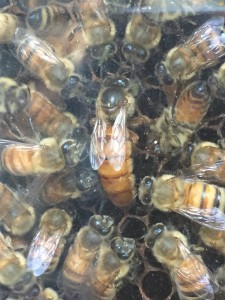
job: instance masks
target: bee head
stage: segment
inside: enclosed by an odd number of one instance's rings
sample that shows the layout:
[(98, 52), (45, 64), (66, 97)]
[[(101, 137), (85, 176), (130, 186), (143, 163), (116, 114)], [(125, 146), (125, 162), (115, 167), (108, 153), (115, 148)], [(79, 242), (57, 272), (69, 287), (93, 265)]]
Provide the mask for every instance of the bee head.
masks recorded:
[(115, 237), (111, 242), (111, 247), (112, 249), (117, 255), (120, 259), (121, 260), (126, 260), (131, 258), (131, 257), (134, 253), (136, 245), (135, 244), (135, 240), (131, 238), (119, 237)]
[(145, 244), (148, 248), (152, 248), (154, 245), (156, 240), (165, 230), (165, 225), (162, 223), (158, 223), (154, 225), (153, 225), (146, 235), (145, 238)]
[(93, 228), (97, 230), (102, 236), (105, 236), (109, 234), (113, 231), (114, 227), (114, 221), (110, 216), (102, 215), (104, 216), (99, 215), (95, 215), (91, 217), (89, 221), (89, 225)]

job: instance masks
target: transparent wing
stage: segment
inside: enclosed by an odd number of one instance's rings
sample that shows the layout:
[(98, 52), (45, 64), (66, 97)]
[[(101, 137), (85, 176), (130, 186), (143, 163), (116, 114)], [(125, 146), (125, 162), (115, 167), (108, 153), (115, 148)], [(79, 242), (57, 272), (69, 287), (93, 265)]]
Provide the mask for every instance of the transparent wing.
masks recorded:
[(43, 274), (48, 268), (55, 253), (58, 245), (63, 234), (63, 229), (56, 231), (53, 235), (49, 235), (46, 230), (42, 229), (38, 231), (31, 244), (29, 252), (27, 258), (27, 268), (32, 271), (35, 276), (39, 276)]
[(113, 168), (118, 172), (121, 168), (125, 160), (126, 154), (126, 107), (125, 105), (121, 107), (120, 111), (117, 116), (112, 127), (112, 130), (111, 137), (109, 141), (109, 150), (108, 159)]
[[(224, 33), (222, 33), (224, 21), (224, 17), (220, 16), (213, 18), (206, 22), (196, 30), (186, 42), (184, 46), (185, 46), (194, 52), (196, 56), (195, 58), (199, 63), (202, 62), (201, 65), (205, 67), (210, 64), (217, 60), (221, 57), (225, 55), (225, 37)], [(196, 67), (194, 63), (192, 69)], [(190, 72), (194, 71), (190, 69)], [(201, 57), (204, 56), (204, 59)], [(179, 52), (179, 47), (178, 50)], [(207, 53), (212, 53), (210, 54)]]
[[(36, 55), (40, 57), (47, 62), (53, 64), (63, 64), (54, 54), (53, 49), (46, 43), (37, 37), (27, 30), (23, 28), (17, 28), (15, 32), (14, 38), (12, 40), (9, 44), (9, 48), (17, 58), (23, 57), (23, 61), (29, 59), (30, 52), (35, 51)], [(28, 46), (30, 51), (26, 51)], [(39, 62), (39, 60), (37, 60), (37, 65)]]
[(90, 162), (93, 169), (96, 170), (102, 165), (106, 157), (105, 152), (105, 146), (106, 128), (106, 124), (103, 119), (97, 117), (93, 132), (91, 136), (90, 149), (89, 158), (90, 156)]
[(213, 229), (218, 230), (225, 230), (225, 214), (220, 210), (216, 207), (214, 207), (210, 209), (205, 209), (193, 207), (189, 206), (190, 207), (182, 207), (176, 210), (177, 212), (194, 221), (204, 226), (207, 226)]
[(181, 299), (197, 299), (205, 299), (209, 300), (214, 299), (214, 294), (218, 289), (214, 277), (208, 269), (202, 260), (201, 257), (190, 252), (190, 250), (181, 242), (179, 243), (180, 251), (183, 255), (183, 259), (180, 263), (178, 267), (171, 271), (171, 275), (177, 287), (178, 293)]

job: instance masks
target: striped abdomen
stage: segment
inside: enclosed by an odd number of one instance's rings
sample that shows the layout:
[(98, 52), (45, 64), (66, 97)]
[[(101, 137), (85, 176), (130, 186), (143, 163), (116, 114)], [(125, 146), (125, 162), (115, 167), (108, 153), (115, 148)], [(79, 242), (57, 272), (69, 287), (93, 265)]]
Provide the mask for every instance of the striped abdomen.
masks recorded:
[(188, 183), (184, 183), (184, 191), (183, 200), (184, 200), (183, 204), (186, 206), (196, 207), (202, 209), (211, 209), (214, 207), (222, 208), (223, 202), (223, 198), (222, 189), (214, 185), (205, 183), (200, 181), (195, 181), (197, 182)]
[(39, 33), (50, 33), (51, 30), (51, 35), (66, 27), (68, 21), (69, 21), (70, 17), (67, 10), (63, 6), (57, 5), (45, 5), (47, 6), (42, 6), (35, 9), (30, 12), (27, 17), (27, 22), (30, 27), (35, 31)]
[(0, 43), (3, 43), (10, 42), (14, 35), (16, 28), (20, 26), (21, 24), (21, 23), (18, 17), (12, 14), (4, 13), (0, 13), (0, 25), (1, 23), (0, 30)]
[(40, 173), (52, 173), (60, 170), (64, 167), (65, 163), (63, 155), (59, 149), (58, 145), (54, 144), (48, 146), (40, 145), (35, 146), (23, 145), (19, 145), (15, 144), (6, 147), (2, 152), (1, 157), (2, 163), (5, 170), (14, 175), (20, 176), (24, 176), (29, 175)]
[[(31, 118), (33, 124), (35, 128), (39, 131), (43, 133), (47, 136), (56, 136), (57, 138), (61, 138), (65, 136), (71, 132), (73, 127), (73, 123), (71, 119), (67, 116), (55, 106), (46, 98), (41, 94), (35, 91), (32, 91), (28, 104), (26, 108), (26, 112)], [(75, 116), (74, 121), (75, 123)]]
[(175, 106), (174, 113), (174, 119), (176, 122), (180, 122), (189, 123), (192, 125), (198, 125), (201, 121), (207, 112), (210, 102), (210, 98), (206, 83), (201, 81), (198, 81), (193, 83), (186, 88), (179, 97)]
[(183, 260), (180, 264), (178, 268), (182, 270), (182, 272), (177, 271), (175, 275), (174, 274), (176, 284), (178, 289), (180, 298), (183, 299), (215, 299), (212, 297), (214, 293), (213, 288), (210, 282), (210, 278), (206, 267), (202, 261), (198, 257), (193, 255), (189, 255), (188, 257)]

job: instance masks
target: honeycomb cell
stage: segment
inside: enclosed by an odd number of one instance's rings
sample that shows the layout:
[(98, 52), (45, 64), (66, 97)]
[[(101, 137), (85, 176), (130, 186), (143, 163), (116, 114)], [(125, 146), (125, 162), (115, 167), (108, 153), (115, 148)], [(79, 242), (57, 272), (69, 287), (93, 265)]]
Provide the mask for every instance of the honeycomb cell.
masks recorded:
[(117, 294), (117, 300), (122, 300), (126, 299), (133, 300), (142, 300), (142, 297), (140, 293), (139, 289), (136, 285), (130, 284), (126, 284)]
[(154, 271), (150, 272), (146, 275), (145, 276), (142, 281), (142, 287), (144, 291), (145, 295), (153, 300), (166, 300), (166, 299), (170, 294), (172, 290), (172, 284), (170, 280), (170, 279), (166, 273), (159, 271)]
[(140, 220), (132, 217), (128, 217), (123, 223), (121, 226), (121, 235), (125, 237), (132, 238), (139, 241), (143, 241), (143, 239), (146, 233), (147, 233), (147, 229), (146, 226), (143, 221)]

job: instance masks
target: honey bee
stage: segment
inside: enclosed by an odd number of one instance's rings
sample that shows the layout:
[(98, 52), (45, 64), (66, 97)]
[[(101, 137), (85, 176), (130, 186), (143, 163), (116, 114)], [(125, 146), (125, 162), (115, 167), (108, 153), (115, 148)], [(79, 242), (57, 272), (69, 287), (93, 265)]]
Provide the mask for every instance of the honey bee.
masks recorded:
[(136, 247), (135, 240), (131, 238), (120, 237), (116, 237), (112, 239), (110, 244), (111, 248), (117, 255), (120, 260), (121, 266), (120, 265), (120, 270), (117, 276), (117, 281), (122, 279), (123, 278), (129, 273), (131, 264), (131, 261), (134, 256)]
[[(218, 230), (225, 230), (225, 217), (224, 213), (225, 199), (225, 193), (224, 189), (215, 185), (205, 183), (199, 180), (194, 180), (190, 178), (184, 178), (166, 174), (156, 179), (145, 177), (143, 180), (143, 189), (144, 187), (144, 182), (153, 181), (151, 194), (150, 191), (143, 193), (146, 197), (149, 192), (150, 196), (150, 202), (158, 209), (166, 212), (173, 211), (181, 214), (202, 225)], [(144, 198), (145, 202), (146, 198)]]
[(31, 90), (29, 99), (27, 104), (24, 110), (27, 115), (31, 118), (32, 124), (35, 130), (39, 132), (43, 133), (47, 136), (51, 137), (55, 137), (59, 139), (68, 135), (69, 135), (77, 124), (77, 120), (75, 116), (74, 116), (68, 112), (63, 112), (49, 101), (45, 96), (35, 90)]
[(85, 283), (88, 278), (90, 272), (91, 266), (93, 263), (99, 250), (102, 240), (101, 236), (98, 231), (90, 226), (83, 226), (79, 231), (76, 236), (73, 244), (70, 248), (64, 263), (62, 271), (62, 280), (59, 282), (63, 282), (63, 285), (71, 290), (77, 289), (80, 285)]
[(162, 223), (158, 223), (151, 228), (145, 238), (145, 243), (147, 247), (152, 247), (153, 254), (159, 262), (165, 265), (169, 270), (172, 278), (176, 285), (179, 297), (183, 300), (188, 299), (214, 299), (214, 294), (218, 289), (214, 279), (210, 272), (205, 265), (201, 257), (191, 252), (190, 247), (185, 236), (177, 230), (168, 230)]
[(145, 63), (148, 59), (150, 54), (149, 50), (156, 47), (159, 43), (161, 39), (161, 26), (154, 20), (146, 14), (143, 13), (142, 10), (144, 4), (142, 0), (140, 11), (135, 10), (129, 22), (126, 27), (125, 40), (121, 50), (122, 50), (124, 57), (134, 63)]
[(53, 173), (60, 170), (64, 168), (65, 164), (64, 156), (55, 138), (47, 138), (42, 140), (41, 140), (39, 145), (35, 145), (23, 143), (9, 141), (5, 141), (6, 145), (1, 153), (1, 159), (2, 165), (6, 171), (14, 175), (19, 176), (23, 176), (36, 174), (43, 173)]
[(220, 253), (224, 255), (225, 255), (225, 231), (221, 230), (215, 230), (211, 228), (203, 227), (202, 226), (199, 233), (201, 240), (202, 240), (204, 244), (215, 249)]
[(25, 234), (30, 231), (34, 224), (35, 220), (35, 213), (33, 207), (20, 200), (18, 195), (14, 192), (6, 185), (0, 182), (0, 195), (1, 193), (0, 202), (0, 218), (3, 223), (5, 229), (12, 233), (14, 235), (21, 236)]
[(51, 272), (55, 270), (57, 266), (62, 252), (65, 244), (64, 237), (68, 235), (72, 227), (72, 220), (70, 216), (64, 211), (57, 208), (53, 208), (46, 211), (41, 218), (40, 222), (39, 229), (32, 242), (30, 248), (27, 258), (27, 268), (32, 271), (35, 276), (41, 276), (44, 272), (47, 273)]
[(225, 98), (225, 82), (224, 78), (225, 72), (225, 63), (221, 65), (217, 72), (214, 72), (208, 79), (208, 85), (213, 96), (223, 99)]
[(10, 10), (10, 12), (17, 13), (26, 13), (35, 8), (39, 6), (46, 5), (48, 1), (49, 0), (5, 0), (4, 2), (3, 0), (0, 6), (0, 10), (4, 10), (2, 11), (8, 10), (6, 11)]
[(115, 26), (113, 22), (107, 15), (105, 11), (105, 6), (103, 0), (79, 0), (74, 3), (74, 11), (76, 16), (78, 20), (82, 25), (82, 30), (83, 36), (88, 46), (101, 45), (107, 43), (113, 40), (115, 33)]
[(18, 112), (22, 110), (27, 104), (29, 97), (29, 88), (24, 84), (19, 85), (16, 81), (10, 78), (6, 77), (0, 77), (0, 87), (1, 91), (0, 100), (0, 112), (4, 114), (5, 113), (9, 113), (10, 115), (14, 115)]
[(16, 28), (22, 25), (22, 23), (20, 19), (15, 15), (7, 13), (0, 13), (0, 21), (2, 25), (1, 24), (0, 35), (0, 43), (5, 43), (9, 42), (13, 39)]
[(97, 174), (91, 169), (82, 167), (81, 170), (76, 170), (76, 171), (72, 168), (66, 168), (59, 172), (49, 175), (43, 186), (41, 190), (41, 200), (47, 205), (53, 206), (61, 202), (65, 201), (69, 199), (74, 199), (82, 197), (84, 199), (92, 195), (93, 191), (99, 183)]
[[(130, 134), (126, 127), (126, 119), (127, 115), (130, 116), (134, 113), (134, 99), (131, 93), (127, 91), (129, 83), (127, 78), (106, 78), (104, 82), (104, 87), (100, 92), (97, 101), (97, 114), (96, 121), (91, 138), (90, 149), (90, 161), (93, 169), (97, 169), (100, 177), (101, 183), (112, 203), (122, 207), (131, 205), (134, 200), (134, 176), (132, 173), (133, 163), (131, 157), (131, 151), (132, 145), (130, 139)], [(113, 126), (109, 121), (114, 120)]]
[(156, 65), (156, 73), (158, 77), (160, 82), (168, 81), (168, 77), (171, 77), (173, 81), (181, 80), (181, 81), (190, 79), (199, 71), (213, 65), (217, 63), (219, 58), (225, 55), (225, 47), (224, 42), (225, 42), (223, 30), (224, 20), (223, 16), (219, 16), (209, 20), (201, 26), (189, 37), (185, 43), (175, 47), (170, 50), (167, 54), (164, 62), (160, 63)]
[(95, 297), (92, 299), (104, 299), (111, 300), (115, 297), (116, 291), (115, 283), (118, 273), (119, 275), (121, 265), (120, 260), (114, 251), (106, 244), (102, 244), (99, 251), (98, 257), (96, 262), (91, 273), (89, 285), (90, 290), (90, 294)]
[(48, 34), (55, 35), (62, 34), (64, 30), (67, 26), (68, 21), (70, 20), (70, 16), (67, 10), (64, 6), (58, 4), (56, 5), (51, 4), (47, 5), (36, 8), (28, 13), (26, 21), (27, 21), (27, 25), (38, 34), (43, 35), (50, 35)]
[(225, 168), (224, 170), (225, 162), (225, 150), (220, 148), (219, 147), (219, 146), (214, 143), (208, 142), (202, 142), (198, 144), (197, 144), (194, 149), (191, 155), (191, 169), (199, 176), (206, 178), (210, 178), (215, 179), (220, 182), (224, 182), (225, 178)]
[(208, 88), (206, 83), (202, 81), (198, 81), (192, 83), (185, 88), (182, 92), (177, 101), (173, 107), (165, 108), (163, 114), (158, 118), (154, 124), (150, 125), (151, 130), (158, 135), (160, 151), (165, 154), (171, 152), (172, 154), (179, 150), (187, 141), (189, 137), (193, 134), (194, 130), (199, 124), (202, 120), (206, 114), (210, 104), (211, 98), (209, 94)]
[(1, 260), (0, 267), (0, 283), (6, 286), (12, 286), (18, 282), (25, 272), (26, 270), (26, 260), (22, 254), (18, 252), (13, 251), (5, 238), (1, 233), (0, 235), (0, 262)]
[(29, 71), (34, 75), (38, 77), (43, 80), (46, 86), (51, 90), (60, 90), (65, 83), (73, 69), (72, 63), (68, 60), (64, 59), (63, 61), (56, 57), (52, 49), (48, 44), (32, 34), (25, 29), (21, 28), (17, 28), (14, 36), (9, 45), (10, 50), (15, 56), (23, 65)]

